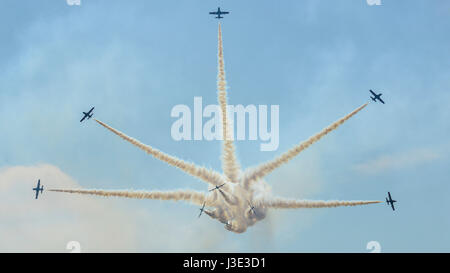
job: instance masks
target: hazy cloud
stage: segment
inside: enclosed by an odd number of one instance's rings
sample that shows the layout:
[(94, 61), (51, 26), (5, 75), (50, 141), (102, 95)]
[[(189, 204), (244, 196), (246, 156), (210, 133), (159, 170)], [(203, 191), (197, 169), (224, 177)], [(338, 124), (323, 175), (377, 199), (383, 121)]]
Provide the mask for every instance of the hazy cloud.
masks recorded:
[[(15, 166), (0, 169), (0, 252), (70, 252), (65, 248), (69, 241), (80, 241), (82, 252), (105, 251), (111, 252), (162, 251), (193, 251), (220, 250), (223, 234), (222, 227), (207, 221), (194, 221), (188, 222), (173, 215), (170, 208), (163, 213), (132, 207), (131, 203), (116, 199), (111, 199), (70, 195), (63, 193), (46, 192), (45, 188), (57, 187), (66, 188), (82, 188), (79, 184), (72, 178), (53, 165), (44, 164), (36, 166)], [(38, 178), (44, 186), (44, 191), (38, 200), (34, 200), (34, 193), (32, 189), (37, 183)], [(225, 249), (235, 249), (233, 245), (224, 245)], [(197, 211), (192, 218), (196, 220)]]
[(416, 149), (401, 153), (383, 155), (375, 159), (355, 165), (354, 168), (358, 171), (373, 174), (391, 170), (415, 166), (429, 162), (439, 159), (442, 155), (438, 152), (430, 149)]
[[(0, 213), (2, 220), (0, 227), (0, 251), (39, 251), (66, 252), (66, 244), (70, 241), (79, 241), (83, 250), (90, 251), (103, 250), (107, 249), (111, 251), (125, 249), (132, 249), (137, 245), (136, 228), (132, 216), (111, 201), (101, 199), (83, 198), (69, 198), (63, 195), (46, 192), (44, 188), (53, 187), (81, 187), (75, 181), (55, 166), (45, 164), (36, 166), (18, 166), (0, 169), (0, 198), (1, 202)], [(31, 189), (37, 184), (37, 179), (41, 179), (44, 189), (42, 196), (38, 200), (34, 200), (34, 193)]]

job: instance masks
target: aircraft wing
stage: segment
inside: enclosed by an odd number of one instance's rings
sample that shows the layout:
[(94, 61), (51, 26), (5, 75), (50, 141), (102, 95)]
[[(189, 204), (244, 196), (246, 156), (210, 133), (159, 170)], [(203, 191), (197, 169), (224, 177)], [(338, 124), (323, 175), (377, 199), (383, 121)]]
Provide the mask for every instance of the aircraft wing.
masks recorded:
[(395, 211), (394, 203), (392, 202), (391, 201), (391, 206), (394, 211)]
[(217, 15), (219, 13), (217, 12), (209, 12), (209, 14), (212, 14)]
[(229, 12), (221, 12), (221, 14), (229, 14)]
[(375, 94), (372, 90), (368, 90), (375, 96), (377, 96), (377, 94)]
[(385, 104), (385, 102), (380, 98), (377, 99), (382, 103)]
[(393, 201), (392, 200), (392, 198), (390, 192), (388, 192), (389, 200)]
[(86, 119), (86, 114), (80, 121), (80, 122), (84, 121), (85, 117)]

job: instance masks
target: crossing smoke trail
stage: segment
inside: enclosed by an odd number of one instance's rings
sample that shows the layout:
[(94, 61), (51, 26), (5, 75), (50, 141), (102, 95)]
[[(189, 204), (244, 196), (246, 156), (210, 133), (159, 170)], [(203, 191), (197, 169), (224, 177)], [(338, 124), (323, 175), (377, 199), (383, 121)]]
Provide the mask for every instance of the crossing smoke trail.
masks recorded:
[(120, 190), (114, 191), (109, 191), (98, 189), (87, 190), (79, 189), (51, 189), (48, 191), (59, 192), (89, 195), (94, 195), (108, 197), (121, 197), (139, 199), (153, 199), (162, 200), (185, 201), (190, 202), (196, 205), (201, 205), (207, 201), (206, 195), (200, 192), (189, 190), (167, 191), (124, 191)]
[(254, 202), (259, 206), (263, 206), (269, 208), (279, 208), (283, 209), (292, 208), (294, 209), (299, 208), (327, 208), (345, 206), (352, 206), (367, 205), (372, 204), (381, 203), (381, 201), (333, 201), (309, 200), (299, 200), (283, 198), (272, 198), (267, 200), (263, 199)]
[(112, 197), (123, 197), (128, 198), (185, 201), (201, 206), (205, 204), (208, 209), (204, 212), (208, 216), (225, 224), (225, 228), (236, 233), (245, 232), (247, 228), (262, 220), (266, 217), (268, 209), (273, 208), (283, 209), (296, 208), (320, 208), (344, 206), (354, 206), (380, 203), (380, 201), (314, 201), (289, 199), (273, 196), (271, 192), (271, 188), (263, 179), (266, 175), (287, 162), (314, 143), (330, 132), (334, 130), (364, 108), (367, 104), (361, 106), (349, 114), (335, 122), (307, 140), (299, 144), (280, 156), (255, 168), (247, 170), (242, 174), (236, 157), (234, 143), (231, 136), (227, 118), (227, 95), (224, 64), (221, 27), (219, 23), (218, 36), (218, 77), (217, 81), (218, 99), (221, 109), (222, 117), (223, 141), (222, 162), (223, 174), (182, 160), (178, 158), (164, 153), (140, 142), (96, 119), (95, 121), (110, 131), (156, 158), (214, 186), (221, 186), (215, 190), (205, 193), (189, 190), (161, 191), (135, 191), (119, 190), (113, 191), (97, 189), (86, 190), (82, 189), (53, 189), (49, 191)]
[(218, 95), (218, 99), (221, 110), (222, 116), (223, 145), (222, 164), (223, 171), (226, 177), (228, 177), (232, 183), (237, 183), (239, 177), (240, 171), (240, 167), (236, 155), (235, 147), (232, 138), (233, 137), (230, 133), (230, 128), (228, 123), (227, 104), (227, 89), (225, 77), (223, 49), (221, 26), (219, 22), (218, 37), (218, 79), (217, 83)]
[(244, 183), (246, 188), (250, 187), (254, 183), (259, 180), (260, 180), (273, 171), (282, 165), (289, 162), (289, 161), (311, 145), (318, 141), (324, 136), (336, 129), (346, 121), (352, 117), (368, 105), (366, 103), (353, 111), (344, 117), (335, 122), (307, 140), (295, 146), (285, 153), (271, 161), (262, 164), (254, 168), (247, 171), (245, 175)]
[(95, 118), (95, 121), (115, 134), (134, 145), (143, 150), (149, 154), (162, 161), (168, 164), (178, 168), (185, 172), (206, 182), (213, 185), (217, 185), (221, 184), (225, 182), (221, 174), (209, 169), (195, 165), (194, 163), (189, 163), (182, 160), (178, 158), (164, 153), (147, 145), (146, 145), (135, 139), (130, 137), (119, 131), (100, 121)]
[(224, 199), (225, 202), (231, 205), (235, 205), (237, 201), (235, 197), (231, 195), (232, 196), (227, 195), (229, 194), (221, 190), (219, 192)]

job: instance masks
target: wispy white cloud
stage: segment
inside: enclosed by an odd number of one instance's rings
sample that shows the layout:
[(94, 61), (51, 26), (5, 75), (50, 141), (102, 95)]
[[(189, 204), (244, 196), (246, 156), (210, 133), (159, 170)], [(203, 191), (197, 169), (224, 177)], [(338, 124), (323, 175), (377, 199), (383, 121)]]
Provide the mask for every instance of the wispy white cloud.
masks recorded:
[(382, 172), (404, 168), (417, 166), (423, 164), (436, 160), (442, 157), (442, 156), (438, 151), (430, 149), (414, 149), (409, 151), (395, 154), (387, 154), (366, 162), (360, 163), (355, 165), (354, 168), (358, 171), (371, 174), (381, 173)]

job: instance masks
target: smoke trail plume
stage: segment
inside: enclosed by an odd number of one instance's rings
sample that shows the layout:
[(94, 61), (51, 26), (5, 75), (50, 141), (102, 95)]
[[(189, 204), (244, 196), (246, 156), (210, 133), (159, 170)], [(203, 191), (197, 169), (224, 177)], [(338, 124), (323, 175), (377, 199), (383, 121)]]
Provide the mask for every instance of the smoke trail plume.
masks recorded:
[(223, 145), (222, 166), (225, 176), (229, 178), (233, 183), (237, 183), (240, 173), (241, 169), (237, 160), (236, 155), (235, 147), (232, 138), (233, 137), (230, 133), (230, 128), (228, 123), (227, 106), (227, 95), (224, 65), (223, 48), (221, 26), (219, 22), (218, 37), (218, 79), (217, 83), (218, 97), (218, 101), (221, 109), (222, 117)]
[(293, 208), (293, 209), (298, 208), (325, 208), (345, 206), (352, 206), (367, 205), (372, 204), (381, 203), (381, 201), (325, 201), (318, 200), (316, 201), (306, 200), (300, 200), (281, 198), (273, 198), (269, 199), (262, 199), (255, 202), (257, 206), (261, 206), (269, 208), (278, 208), (282, 209)]
[(271, 161), (261, 164), (261, 165), (249, 170), (245, 175), (245, 187), (249, 187), (253, 183), (261, 179), (282, 165), (288, 162), (297, 155), (301, 152), (306, 149), (311, 145), (318, 141), (324, 136), (336, 129), (346, 121), (363, 109), (363, 108), (367, 106), (367, 102), (353, 111), (344, 117), (335, 122), (307, 140), (297, 145), (285, 153)]
[(334, 130), (364, 108), (367, 104), (361, 106), (349, 114), (335, 122), (307, 140), (299, 144), (275, 159), (241, 173), (241, 168), (236, 157), (232, 128), (228, 125), (227, 104), (227, 84), (225, 78), (224, 60), (221, 27), (219, 23), (218, 34), (218, 70), (217, 83), (218, 101), (220, 105), (222, 117), (223, 142), (222, 163), (223, 174), (182, 160), (174, 156), (169, 155), (128, 136), (95, 118), (96, 122), (120, 137), (158, 159), (214, 186), (215, 190), (204, 193), (190, 190), (160, 191), (142, 191), (87, 189), (52, 189), (48, 191), (111, 197), (123, 197), (128, 198), (185, 201), (201, 206), (209, 207), (203, 211), (212, 218), (224, 224), (227, 230), (237, 233), (243, 233), (251, 226), (265, 218), (270, 208), (286, 209), (295, 208), (318, 208), (365, 205), (379, 203), (381, 201), (318, 201), (287, 199), (280, 197), (274, 197), (271, 193), (271, 187), (262, 179), (275, 169), (288, 162), (304, 150), (330, 132)]
[(198, 166), (193, 163), (186, 162), (176, 157), (169, 155), (151, 147), (142, 143), (135, 139), (130, 137), (119, 131), (100, 121), (95, 118), (95, 121), (115, 134), (139, 148), (143, 150), (154, 157), (168, 164), (178, 168), (185, 172), (206, 182), (213, 185), (217, 185), (221, 184), (225, 182), (221, 174), (213, 170)]
[(94, 195), (108, 197), (120, 197), (140, 199), (153, 199), (162, 200), (185, 201), (190, 202), (197, 205), (201, 205), (207, 201), (206, 195), (200, 192), (189, 190), (167, 191), (125, 191), (121, 190), (113, 191), (109, 191), (98, 189), (87, 190), (81, 189), (51, 189), (48, 191), (70, 193), (79, 194)]
[(224, 199), (225, 201), (226, 202), (231, 205), (235, 205), (237, 202), (236, 198), (234, 197), (236, 196), (230, 195), (229, 197), (228, 193), (225, 192), (221, 190), (219, 190), (219, 192)]

